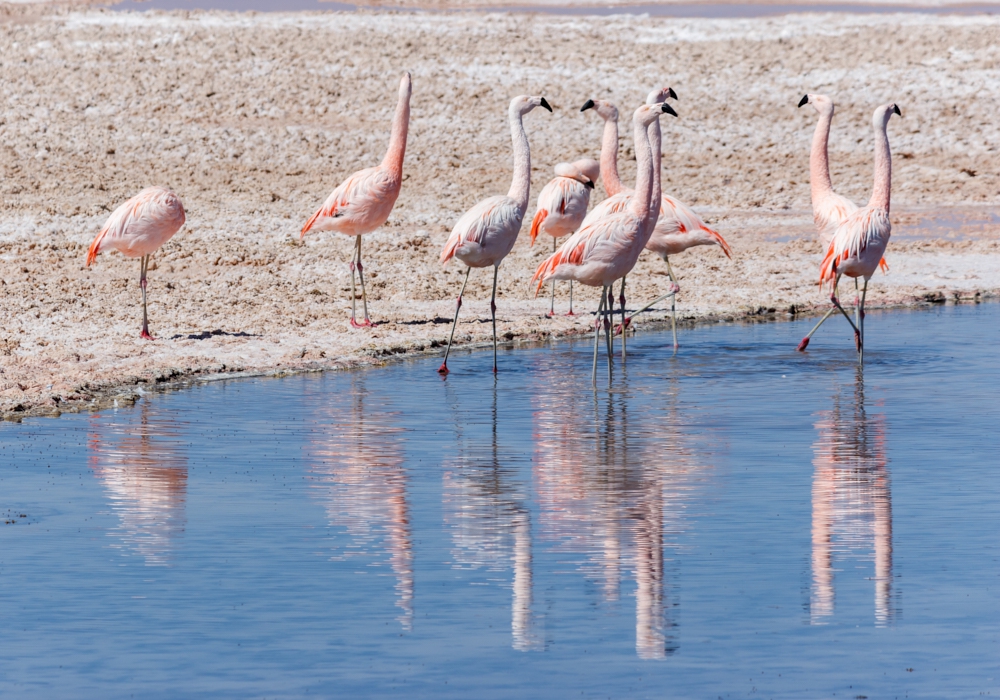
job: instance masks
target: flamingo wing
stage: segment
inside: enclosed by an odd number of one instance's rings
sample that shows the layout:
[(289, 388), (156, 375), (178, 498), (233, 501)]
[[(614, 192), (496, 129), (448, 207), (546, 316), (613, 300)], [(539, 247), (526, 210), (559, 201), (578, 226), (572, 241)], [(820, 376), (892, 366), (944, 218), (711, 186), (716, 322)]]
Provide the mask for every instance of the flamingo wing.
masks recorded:
[(398, 182), (391, 172), (381, 167), (374, 167), (359, 171), (351, 175), (330, 194), (323, 204), (302, 228), (301, 236), (312, 230), (336, 230), (340, 222), (334, 223), (338, 219), (361, 222), (372, 217), (373, 209), (382, 209), (388, 200), (393, 205), (398, 194)]
[(632, 196), (632, 190), (624, 190), (616, 194), (606, 198), (594, 206), (594, 207), (587, 215), (581, 225), (582, 228), (590, 225), (607, 216), (624, 212), (627, 208)]
[[(178, 230), (185, 221), (185, 213), (178, 197), (167, 188), (154, 186), (145, 189), (115, 209), (90, 246), (86, 262), (88, 266), (95, 260), (98, 254), (112, 246), (131, 257), (144, 254), (147, 247), (158, 248)], [(131, 249), (142, 243), (147, 244), (137, 253)]]
[(584, 224), (576, 233), (572, 234), (562, 246), (539, 265), (531, 280), (531, 284), (537, 281), (536, 294), (559, 266), (564, 264), (581, 265), (594, 260), (611, 261), (617, 260), (627, 253), (628, 238), (622, 235), (623, 229), (629, 226), (637, 226), (641, 222), (630, 213), (626, 211), (607, 216), (590, 224)]
[[(453, 257), (459, 247), (468, 244), (476, 244), (485, 248), (497, 235), (501, 237), (509, 233), (520, 229), (522, 213), (516, 203), (507, 196), (493, 196), (479, 202), (464, 214), (455, 225), (441, 254), (440, 261), (445, 263)], [(513, 247), (514, 238), (509, 244)]]
[(700, 232), (721, 247), (726, 256), (731, 259), (731, 247), (719, 233), (707, 226), (703, 220), (692, 209), (682, 202), (667, 195), (662, 195), (662, 201), (660, 219), (657, 224), (658, 229), (662, 220), (664, 226), (676, 226), (677, 233)]
[[(820, 283), (832, 282), (836, 279), (838, 266), (849, 259), (861, 259), (867, 250), (880, 243), (887, 242), (891, 227), (887, 213), (882, 209), (874, 207), (866, 207), (850, 215), (837, 229), (820, 266)], [(878, 262), (884, 260), (879, 252)]]

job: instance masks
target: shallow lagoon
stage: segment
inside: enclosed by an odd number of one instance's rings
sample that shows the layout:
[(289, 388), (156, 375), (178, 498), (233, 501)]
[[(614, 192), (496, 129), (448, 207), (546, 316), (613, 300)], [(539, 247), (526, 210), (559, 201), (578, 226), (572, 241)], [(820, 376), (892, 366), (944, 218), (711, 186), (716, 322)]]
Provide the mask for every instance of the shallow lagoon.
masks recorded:
[(486, 353), (453, 354), (447, 381), (435, 374), (439, 358), (406, 361), (380, 369), (221, 383), (149, 398), (133, 408), (5, 425), (0, 430), (0, 616), (6, 629), (0, 663), (0, 695), (141, 697), (571, 697), (964, 697), (998, 691), (1000, 488), (997, 478), (1000, 304), (870, 314), (864, 376), (855, 368), (852, 338), (842, 320), (820, 330), (806, 355), (793, 350), (813, 321), (685, 328), (675, 357), (667, 334), (643, 333), (630, 340), (627, 370), (617, 366), (610, 391), (604, 373), (595, 392), (589, 382), (591, 345), (585, 340), (502, 353), (496, 382)]

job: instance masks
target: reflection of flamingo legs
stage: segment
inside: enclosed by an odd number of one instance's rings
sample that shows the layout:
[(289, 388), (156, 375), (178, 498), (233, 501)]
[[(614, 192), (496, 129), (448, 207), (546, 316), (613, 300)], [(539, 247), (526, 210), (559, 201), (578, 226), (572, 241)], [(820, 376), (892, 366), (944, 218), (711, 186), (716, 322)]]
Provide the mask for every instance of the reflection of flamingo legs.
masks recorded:
[(602, 323), (604, 307), (605, 306), (606, 288), (602, 288), (601, 298), (599, 304), (595, 317), (594, 327), (595, 329), (593, 358), (592, 379), (592, 383), (596, 384), (597, 360), (598, 362), (599, 347), (600, 331)]
[(515, 517), (513, 532), (514, 536), (514, 571), (512, 613), (512, 626), (513, 648), (520, 651), (529, 651), (534, 645), (531, 631), (532, 623), (532, 559), (530, 518), (526, 512), (519, 511)]
[[(622, 321), (621, 327), (625, 328), (626, 303), (625, 290), (626, 276), (623, 276), (621, 284), (619, 300), (620, 304)], [(626, 337), (624, 331), (622, 334), (622, 361), (625, 362), (626, 358)]]

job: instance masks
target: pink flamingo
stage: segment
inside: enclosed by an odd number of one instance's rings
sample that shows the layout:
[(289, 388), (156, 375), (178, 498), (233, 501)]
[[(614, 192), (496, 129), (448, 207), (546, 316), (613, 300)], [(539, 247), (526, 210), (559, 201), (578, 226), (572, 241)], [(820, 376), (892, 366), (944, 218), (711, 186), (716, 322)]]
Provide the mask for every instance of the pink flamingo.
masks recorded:
[[(829, 169), (828, 142), (832, 119), (835, 111), (835, 105), (830, 97), (820, 94), (805, 94), (798, 103), (799, 109), (806, 104), (812, 104), (820, 116), (815, 129), (810, 154), (810, 174), (811, 196), (815, 225), (824, 250), (828, 249), (838, 227), (852, 214), (858, 210), (858, 205), (833, 191), (832, 182)], [(812, 336), (819, 328), (837, 309), (831, 308), (802, 340), (797, 349), (804, 352)], [(889, 269), (883, 258), (880, 264), (885, 272)]]
[(513, 160), (513, 174), (512, 183), (506, 196), (498, 195), (483, 200), (466, 212), (455, 225), (439, 258), (443, 264), (455, 256), (468, 266), (457, 302), (455, 315), (444, 360), (438, 371), (445, 376), (448, 372), (447, 363), (466, 285), (472, 268), (494, 267), (491, 307), (494, 351), (493, 373), (497, 373), (496, 296), (498, 268), (515, 244), (529, 202), (531, 169), (529, 143), (523, 125), (523, 116), (539, 106), (551, 112), (551, 108), (543, 96), (523, 96), (514, 97), (509, 106), (508, 114), (512, 140)]
[[(653, 159), (647, 128), (663, 113), (676, 114), (666, 102), (653, 105), (644, 105), (634, 112), (633, 121), (636, 156), (638, 161), (635, 194), (623, 210), (584, 225), (555, 252), (538, 267), (531, 282), (539, 281), (536, 293), (545, 282), (554, 279), (574, 280), (590, 286), (602, 286), (602, 293), (596, 316), (594, 356), (592, 378), (595, 383), (601, 317), (612, 312), (611, 284), (624, 277), (634, 266), (652, 229), (651, 222), (657, 213), (660, 192), (654, 192)], [(612, 345), (609, 322), (605, 319), (605, 326), (610, 378)]]
[[(533, 219), (530, 233), (532, 246), (540, 231), (549, 234), (553, 239), (553, 253), (556, 248), (558, 238), (573, 233), (581, 225), (589, 206), (590, 196), (600, 172), (600, 164), (592, 159), (583, 159), (570, 163), (560, 163), (555, 166), (556, 177), (547, 184), (539, 194), (536, 213)], [(554, 281), (552, 287), (549, 317), (554, 316)], [(569, 316), (574, 315), (572, 308), (572, 280), (570, 280)]]
[[(820, 283), (831, 283), (831, 302), (845, 317), (854, 329), (859, 360), (859, 365), (863, 364), (864, 344), (864, 306), (868, 282), (880, 265), (891, 234), (891, 225), (889, 217), (891, 188), (891, 156), (887, 132), (887, 124), (893, 113), (902, 116), (897, 104), (891, 103), (877, 107), (872, 120), (875, 136), (874, 171), (873, 193), (867, 206), (849, 215), (836, 231), (821, 265)], [(863, 276), (864, 282), (857, 310), (857, 325), (853, 322), (841, 305), (836, 294), (837, 286), (843, 274), (856, 279)]]
[(150, 256), (174, 236), (185, 222), (185, 212), (179, 197), (168, 188), (153, 186), (143, 190), (120, 206), (111, 215), (90, 246), (86, 261), (88, 267), (99, 254), (113, 248), (129, 258), (141, 257), (140, 286), (142, 293), (143, 317), (141, 339), (156, 340), (149, 332), (147, 311), (146, 278)]
[[(373, 325), (369, 318), (361, 257), (362, 235), (373, 232), (386, 222), (400, 192), (410, 113), (411, 79), (408, 72), (401, 79), (388, 150), (379, 166), (359, 171), (351, 175), (332, 192), (321, 207), (303, 226), (300, 237), (311, 231), (335, 231), (356, 237), (354, 256), (350, 265), (352, 302), (351, 325), (355, 327), (369, 327)], [(356, 320), (355, 268), (360, 279), (365, 320), (359, 324)]]
[[(661, 256), (666, 263), (672, 284), (669, 292), (644, 306), (629, 317), (624, 316), (624, 288), (620, 296), (624, 327), (628, 326), (631, 319), (668, 297), (672, 298), (671, 309), (674, 343), (677, 348), (675, 300), (676, 294), (680, 291), (668, 257), (699, 245), (718, 245), (730, 259), (732, 250), (720, 234), (707, 226), (701, 218), (686, 205), (675, 198), (661, 193), (661, 208), (645, 248)], [(618, 191), (597, 205), (588, 216), (587, 222), (626, 207), (632, 192), (619, 185)], [(608, 108), (594, 110), (606, 119), (605, 136), (602, 145), (602, 166), (607, 161), (615, 162), (613, 168), (616, 175), (617, 142), (612, 143), (608, 137)], [(650, 139), (654, 154), (654, 180), (659, 181), (661, 172), (658, 163), (661, 140), (659, 122), (651, 126)], [(678, 99), (671, 87), (650, 93), (647, 99), (647, 105), (663, 101), (668, 97)]]

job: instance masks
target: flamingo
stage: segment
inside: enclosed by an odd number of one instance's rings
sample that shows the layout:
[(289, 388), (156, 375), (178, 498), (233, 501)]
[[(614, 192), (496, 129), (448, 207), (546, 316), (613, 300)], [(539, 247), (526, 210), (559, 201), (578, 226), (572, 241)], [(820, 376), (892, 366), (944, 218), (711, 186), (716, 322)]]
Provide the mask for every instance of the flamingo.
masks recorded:
[[(812, 104), (820, 116), (815, 129), (810, 154), (810, 174), (811, 196), (815, 225), (824, 250), (828, 249), (836, 230), (845, 219), (858, 210), (858, 206), (853, 202), (834, 192), (829, 170), (828, 143), (831, 124), (835, 109), (835, 105), (830, 97), (820, 94), (805, 94), (798, 103), (799, 109), (806, 104)], [(837, 309), (831, 308), (802, 340), (797, 349), (804, 352), (812, 336), (818, 329)], [(880, 264), (885, 272), (888, 266), (883, 259)]]
[[(638, 165), (635, 192), (624, 209), (584, 225), (538, 267), (531, 281), (538, 281), (537, 292), (545, 282), (554, 279), (571, 279), (590, 286), (602, 286), (602, 292), (596, 316), (594, 355), (592, 378), (595, 383), (599, 340), (600, 320), (603, 314), (611, 312), (612, 300), (610, 289), (613, 282), (625, 276), (635, 264), (652, 230), (651, 220), (657, 215), (659, 192), (654, 192), (652, 152), (647, 130), (662, 113), (677, 115), (666, 102), (653, 105), (643, 105), (633, 114), (633, 128)], [(610, 323), (604, 322), (608, 349), (609, 379), (611, 374), (611, 346)]]
[[(661, 207), (655, 226), (645, 247), (664, 259), (672, 284), (669, 292), (644, 306), (626, 319), (624, 312), (624, 288), (619, 299), (622, 308), (623, 322), (619, 329), (628, 326), (632, 318), (647, 310), (667, 297), (673, 297), (671, 310), (674, 344), (677, 348), (675, 298), (680, 289), (667, 256), (680, 253), (692, 247), (702, 245), (718, 245), (730, 259), (732, 250), (720, 234), (707, 226), (701, 218), (686, 205), (675, 198), (661, 193)], [(585, 223), (625, 207), (632, 192), (619, 186), (618, 191), (597, 205), (592, 211)], [(606, 161), (617, 161), (617, 141), (612, 145), (607, 135), (609, 110), (604, 107), (596, 110), (606, 120), (605, 135), (602, 146), (602, 173)], [(659, 181), (661, 172), (658, 164), (661, 139), (658, 121), (651, 126), (650, 138), (654, 156), (654, 180)], [(663, 101), (668, 97), (678, 99), (671, 87), (652, 92), (647, 98), (647, 105)], [(584, 109), (599, 106), (593, 100), (584, 105)], [(606, 159), (605, 150), (610, 153)], [(616, 163), (611, 169), (616, 171)]]
[[(555, 251), (558, 238), (573, 233), (580, 225), (586, 215), (590, 199), (590, 192), (594, 187), (600, 172), (600, 164), (592, 159), (584, 159), (569, 163), (561, 163), (556, 165), (554, 170), (557, 177), (550, 181), (539, 194), (536, 213), (533, 219), (530, 233), (532, 246), (540, 230), (553, 237), (553, 251)], [(553, 281), (549, 317), (554, 316), (554, 283)], [(573, 316), (572, 303), (572, 279), (570, 285), (570, 296), (568, 316)]]
[(147, 272), (150, 257), (182, 227), (186, 220), (184, 208), (178, 196), (168, 188), (153, 186), (145, 189), (121, 205), (114, 211), (93, 241), (88, 251), (86, 265), (93, 263), (99, 254), (113, 248), (129, 258), (140, 258), (140, 287), (142, 292), (143, 320), (140, 338), (155, 341), (148, 328), (147, 299)]
[[(867, 206), (849, 215), (836, 230), (821, 266), (820, 283), (832, 283), (830, 300), (854, 328), (859, 365), (863, 365), (864, 347), (864, 307), (868, 282), (880, 265), (891, 234), (891, 225), (889, 217), (891, 188), (891, 156), (886, 127), (893, 113), (902, 117), (899, 107), (894, 103), (878, 106), (874, 112), (872, 121), (875, 137), (873, 193)], [(853, 322), (841, 305), (836, 294), (837, 286), (842, 275), (854, 278), (864, 277), (857, 313), (857, 325)]]
[[(386, 155), (378, 166), (361, 170), (351, 175), (332, 192), (323, 204), (302, 228), (300, 238), (312, 231), (335, 231), (356, 237), (354, 255), (350, 264), (352, 305), (351, 327), (369, 327), (373, 325), (369, 317), (361, 257), (362, 235), (373, 232), (386, 222), (400, 192), (410, 113), (411, 77), (407, 71), (400, 80), (397, 105), (393, 119), (389, 145)], [(355, 268), (360, 279), (364, 314), (364, 322), (356, 322)]]
[(440, 256), (443, 265), (455, 256), (468, 266), (457, 301), (455, 315), (444, 360), (438, 371), (443, 375), (448, 375), (447, 362), (450, 352), (466, 285), (472, 268), (494, 267), (491, 307), (494, 354), (492, 372), (497, 373), (496, 295), (498, 268), (515, 244), (529, 202), (530, 190), (530, 148), (523, 124), (523, 116), (539, 106), (552, 113), (552, 109), (544, 97), (523, 95), (514, 98), (509, 104), (508, 115), (512, 139), (513, 161), (512, 183), (507, 195), (498, 195), (482, 200), (465, 213), (456, 223)]

